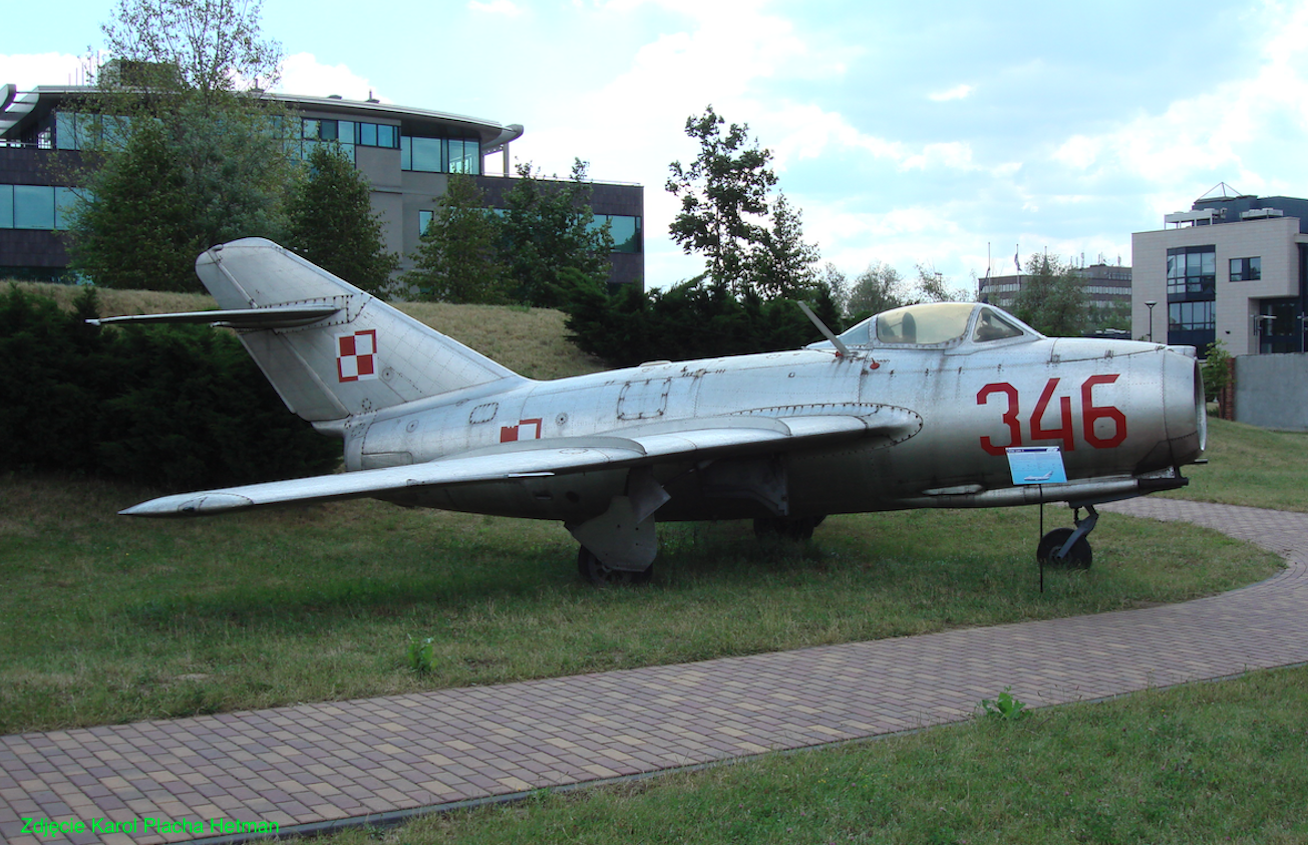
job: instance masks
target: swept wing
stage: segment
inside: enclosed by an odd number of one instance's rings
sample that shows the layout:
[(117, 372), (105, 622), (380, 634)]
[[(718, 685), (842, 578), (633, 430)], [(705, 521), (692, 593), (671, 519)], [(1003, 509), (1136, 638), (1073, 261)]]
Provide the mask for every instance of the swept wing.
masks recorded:
[(737, 416), (703, 419), (653, 426), (635, 434), (528, 441), (445, 457), (427, 463), (250, 485), (161, 497), (122, 511), (124, 515), (151, 517), (194, 516), (271, 505), (375, 496), (410, 488), (462, 484), (556, 475), (599, 469), (647, 465), (677, 459), (706, 459), (722, 456), (790, 450), (833, 439), (879, 437), (892, 442), (912, 436), (921, 426), (921, 417), (907, 409), (883, 407), (876, 414), (783, 417)]

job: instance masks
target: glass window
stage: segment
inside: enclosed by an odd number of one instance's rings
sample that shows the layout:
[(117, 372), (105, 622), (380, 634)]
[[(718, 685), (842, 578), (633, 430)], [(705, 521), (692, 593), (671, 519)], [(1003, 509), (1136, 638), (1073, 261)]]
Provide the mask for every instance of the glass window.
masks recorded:
[(419, 210), (419, 236), (425, 235), (429, 226), (434, 218), (434, 210)]
[(641, 233), (641, 218), (633, 216), (611, 215), (596, 215), (589, 228), (594, 229), (599, 229), (607, 222), (610, 226), (610, 234), (613, 240), (612, 253), (638, 253), (642, 252)]
[(963, 336), (974, 306), (970, 303), (930, 303), (902, 307), (882, 313), (876, 318), (877, 330), (877, 340), (882, 343), (901, 344), (938, 344), (950, 342)]
[(56, 112), (55, 147), (60, 150), (78, 150), (82, 148), (78, 132), (78, 117), (76, 113)]
[(974, 340), (978, 342), (984, 342), (1021, 336), (1023, 334), (1022, 330), (991, 309), (987, 308), (982, 310), (974, 332)]
[(425, 172), (443, 172), (442, 161), (442, 146), (441, 139), (416, 137), (411, 139), (413, 152), (410, 170)]
[(67, 229), (72, 221), (72, 215), (76, 201), (76, 195), (73, 189), (65, 187), (56, 187), (54, 191), (55, 197), (55, 228), (60, 230)]
[(1215, 329), (1215, 303), (1211, 301), (1195, 301), (1193, 302), (1177, 302), (1169, 303), (1169, 331), (1187, 331)]
[(377, 146), (377, 125), (369, 123), (358, 123), (358, 139), (357, 144), (365, 146)]
[(14, 227), (14, 187), (11, 185), (0, 185), (0, 229), (10, 229)]
[(1215, 297), (1215, 246), (1175, 248), (1168, 250), (1167, 275), (1167, 291), (1170, 296), (1185, 297), (1193, 299), (1203, 299)]
[(1260, 257), (1230, 259), (1229, 266), (1229, 279), (1233, 282), (1259, 280), (1261, 276), (1261, 261)]
[(398, 147), (398, 127), (387, 125), (378, 125), (377, 129), (378, 139), (378, 146), (393, 149)]
[(476, 175), (480, 173), (480, 155), (479, 142), (474, 139), (449, 139), (449, 173), (463, 173)]
[(48, 186), (20, 186), (14, 186), (14, 227), (20, 229), (38, 229), (53, 230), (55, 226), (55, 193), (53, 188)]

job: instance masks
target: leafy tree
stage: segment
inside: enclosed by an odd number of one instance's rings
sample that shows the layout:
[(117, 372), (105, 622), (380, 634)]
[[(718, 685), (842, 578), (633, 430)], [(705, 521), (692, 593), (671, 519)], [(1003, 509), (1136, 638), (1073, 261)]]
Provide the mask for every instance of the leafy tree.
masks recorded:
[(509, 275), (498, 249), (501, 240), (500, 217), (487, 209), (484, 195), (471, 175), (455, 174), (450, 176), (446, 193), (437, 200), (438, 207), (413, 256), (415, 268), (404, 275), (404, 282), (415, 288), (420, 299), (460, 303), (500, 304), (509, 301)]
[[(285, 109), (262, 95), (260, 86), (277, 79), (280, 47), (258, 37), (259, 4), (239, 5), (227, 0), (119, 0), (114, 20), (102, 26), (111, 60), (96, 70), (96, 91), (75, 105), (83, 151), (82, 166), (73, 181), (84, 186), (74, 209), (70, 247), (73, 265), (103, 284), (118, 287), (142, 284), (135, 266), (176, 268), (192, 264), (199, 250), (240, 236), (282, 237), (284, 226), (283, 196), (287, 185), (293, 184), (297, 163), (286, 140), (292, 123)], [(150, 287), (200, 289), (190, 272), (178, 279), (173, 271)], [(170, 210), (164, 233), (159, 231), (159, 214), (135, 216), (129, 210), (153, 202)], [(154, 170), (167, 177), (152, 185), (143, 176)]]
[(499, 224), (500, 238), (499, 250), (512, 279), (512, 299), (533, 306), (554, 307), (563, 302), (564, 271), (572, 270), (598, 283), (606, 281), (609, 270), (608, 258), (613, 243), (608, 224), (597, 226), (589, 203), (590, 189), (587, 179), (587, 164), (577, 159), (567, 181), (546, 181), (532, 171), (530, 164), (518, 164), (516, 185), (504, 196), (506, 207)]
[(970, 298), (967, 290), (949, 287), (949, 279), (926, 264), (916, 264), (915, 268), (918, 276), (916, 302), (947, 302), (966, 301)]
[(208, 246), (191, 224), (194, 211), (187, 199), (186, 175), (171, 148), (163, 125), (148, 121), (140, 125), (118, 154), (92, 178), (95, 201), (82, 202), (71, 226), (74, 267), (106, 287), (176, 291), (196, 291), (199, 286), (194, 270), (196, 256)]
[(700, 251), (708, 260), (708, 276), (738, 294), (753, 288), (750, 278), (750, 256), (755, 246), (764, 242), (767, 228), (762, 221), (768, 213), (768, 193), (778, 180), (770, 166), (772, 154), (749, 138), (747, 125), (727, 124), (709, 105), (703, 115), (687, 118), (685, 134), (699, 142), (700, 150), (695, 160), (687, 166), (673, 161), (665, 188), (680, 200), (681, 209), (670, 227), (671, 235), (687, 254)]
[(387, 285), (390, 275), (398, 266), (398, 256), (385, 250), (380, 219), (371, 207), (369, 182), (336, 144), (314, 146), (307, 161), (307, 174), (295, 184), (287, 204), (288, 226), (288, 246), (308, 260), (339, 277), (368, 292), (378, 293)]
[[(1220, 401), (1223, 392), (1231, 380), (1231, 372), (1230, 363), (1232, 358), (1223, 341), (1217, 340), (1208, 345), (1201, 368), (1206, 401)], [(1227, 418), (1228, 408), (1220, 408), (1223, 418)]]
[(117, 70), (130, 72), (131, 79), (118, 78), (115, 82), (169, 93), (179, 90), (192, 90), (206, 96), (265, 89), (275, 84), (280, 76), (281, 48), (278, 43), (261, 39), (260, 28), (261, 3), (255, 0), (118, 0), (113, 19), (102, 25), (107, 51), (118, 60)]
[(884, 262), (879, 262), (865, 269), (854, 281), (846, 310), (852, 319), (858, 319), (903, 305), (905, 301), (902, 290), (902, 278), (897, 270)]
[(762, 231), (760, 240), (754, 247), (752, 253), (752, 289), (766, 299), (807, 297), (814, 293), (819, 283), (817, 265), (819, 254), (816, 246), (804, 242), (802, 231), (802, 213), (790, 205), (784, 194), (780, 194), (772, 205), (772, 227)]
[[(630, 285), (610, 295), (592, 281), (569, 290), (567, 326), (579, 348), (615, 366), (629, 366), (656, 359), (678, 360), (791, 349), (823, 338), (793, 301), (781, 299), (764, 301), (752, 292), (736, 298), (726, 288), (703, 275), (664, 290), (643, 293)], [(839, 313), (825, 284), (813, 294), (815, 313), (834, 330), (840, 331)]]
[(843, 315), (848, 313), (847, 309), (850, 299), (851, 292), (848, 278), (831, 262), (826, 262), (819, 274), (820, 284), (825, 286), (832, 301), (838, 312)]
[(1087, 317), (1087, 306), (1082, 280), (1070, 265), (1047, 255), (1033, 254), (1028, 262), (1021, 289), (1016, 296), (1014, 315), (1047, 336), (1078, 336), (1083, 334)]

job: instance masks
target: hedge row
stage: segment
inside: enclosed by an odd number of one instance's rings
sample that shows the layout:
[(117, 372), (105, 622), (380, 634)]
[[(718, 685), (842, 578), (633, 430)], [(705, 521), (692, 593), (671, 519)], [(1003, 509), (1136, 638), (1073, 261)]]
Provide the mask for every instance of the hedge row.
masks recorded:
[(234, 336), (205, 327), (183, 326), (100, 328), (85, 324), (86, 318), (98, 316), (94, 289), (88, 287), (77, 300), (73, 313), (61, 311), (51, 299), (30, 295), (13, 285), (0, 298), (0, 471), (54, 470), (128, 480), (174, 491), (248, 483), (327, 472), (340, 460), (340, 442), (315, 433), (310, 425), (290, 414)]

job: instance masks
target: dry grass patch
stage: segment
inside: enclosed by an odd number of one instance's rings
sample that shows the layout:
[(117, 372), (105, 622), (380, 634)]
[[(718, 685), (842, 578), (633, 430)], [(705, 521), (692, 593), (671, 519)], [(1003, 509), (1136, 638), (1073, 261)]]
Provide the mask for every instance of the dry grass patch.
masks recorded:
[[(566, 339), (565, 314), (557, 310), (509, 306), (457, 305), (446, 303), (398, 302), (392, 304), (405, 313), (524, 376), (537, 379), (552, 379), (601, 371), (606, 368), (599, 360), (585, 354)], [(216, 301), (207, 294), (168, 293), (97, 288), (102, 317), (217, 309)], [(44, 283), (17, 282), (20, 290), (55, 300), (62, 309), (71, 310), (74, 299), (82, 290), (79, 286)]]

